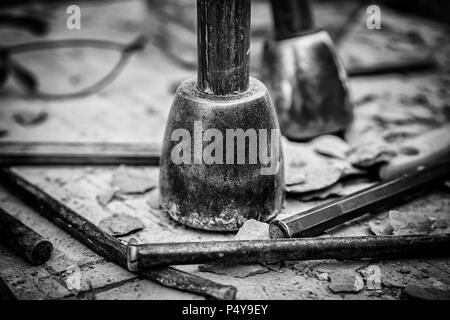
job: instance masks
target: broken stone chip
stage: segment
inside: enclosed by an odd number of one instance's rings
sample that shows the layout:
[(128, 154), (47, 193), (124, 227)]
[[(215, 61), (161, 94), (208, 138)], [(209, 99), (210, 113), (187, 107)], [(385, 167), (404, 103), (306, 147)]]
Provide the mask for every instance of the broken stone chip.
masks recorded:
[(145, 174), (141, 171), (137, 169), (132, 169), (124, 167), (120, 167), (114, 172), (112, 180), (112, 185), (118, 188), (118, 193), (125, 194), (141, 194), (151, 190), (155, 188), (158, 184), (157, 179), (153, 175)]
[(159, 190), (160, 189), (156, 188), (152, 190), (151, 190), (147, 196), (147, 201), (146, 201), (150, 208), (156, 210), (161, 209), (161, 206), (159, 196)]
[(204, 265), (199, 265), (198, 267), (199, 271), (212, 273), (220, 275), (225, 275), (234, 277), (239, 278), (245, 278), (259, 274), (263, 274), (269, 272), (269, 269), (265, 266), (257, 264), (243, 265), (237, 265), (215, 264), (206, 264)]
[(114, 198), (115, 197), (118, 190), (118, 188), (111, 188), (100, 194), (96, 196), (97, 201), (101, 206), (105, 206), (109, 204)]
[(42, 123), (48, 119), (48, 114), (45, 110), (41, 110), (39, 111), (22, 111), (18, 112), (13, 115), (14, 120), (19, 124), (23, 126), (30, 126), (37, 125)]
[(360, 275), (353, 271), (345, 271), (341, 272), (335, 272), (330, 274), (330, 282), (328, 288), (334, 293), (356, 293), (362, 291), (364, 288), (364, 281)]
[(388, 162), (394, 158), (397, 154), (394, 150), (390, 149), (386, 146), (382, 145), (369, 145), (362, 146), (354, 149), (354, 151), (350, 154), (348, 159), (352, 165), (358, 168), (368, 169), (377, 165)]
[(340, 159), (346, 159), (347, 155), (351, 150), (351, 146), (347, 142), (340, 138), (336, 136), (330, 135), (325, 135), (317, 138), (312, 141), (313, 149), (318, 153), (330, 157)]
[(252, 219), (245, 222), (236, 234), (234, 240), (265, 240), (270, 239), (269, 232), (269, 224)]
[(337, 183), (337, 184), (325, 189), (310, 193), (306, 193), (299, 196), (298, 199), (304, 201), (323, 200), (328, 198), (331, 197), (341, 196), (343, 193), (343, 186), (341, 183)]
[(411, 235), (428, 234), (432, 231), (432, 227), (435, 221), (425, 216), (419, 212), (403, 212), (395, 210), (391, 210), (389, 213), (390, 224), (392, 225), (394, 235)]
[[(285, 156), (286, 172), (286, 178), (288, 182), (286, 186), (286, 191), (290, 193), (304, 193), (324, 189), (336, 183), (342, 177), (344, 169), (340, 161), (326, 158), (317, 154), (306, 144), (290, 142), (286, 140), (284, 140), (283, 148)], [(300, 172), (297, 176), (298, 180), (302, 182), (294, 185), (295, 179), (290, 178), (298, 173), (295, 172)]]
[(145, 227), (143, 223), (137, 218), (124, 214), (115, 214), (112, 216), (107, 218), (100, 221), (99, 227), (115, 237), (119, 237), (128, 235), (141, 230)]
[(377, 220), (373, 221), (369, 221), (369, 228), (370, 230), (373, 234), (378, 236), (391, 235), (393, 234), (393, 229), (389, 221), (382, 221)]

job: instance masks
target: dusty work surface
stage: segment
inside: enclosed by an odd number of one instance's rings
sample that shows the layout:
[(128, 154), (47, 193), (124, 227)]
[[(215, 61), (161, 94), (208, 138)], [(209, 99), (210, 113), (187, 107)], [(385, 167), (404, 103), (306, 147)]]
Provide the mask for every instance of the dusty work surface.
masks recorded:
[[(339, 43), (339, 51), (347, 67), (360, 66), (425, 57), (431, 53), (438, 59), (439, 67), (432, 71), (402, 75), (394, 74), (351, 79), (352, 97), (355, 103), (355, 120), (346, 137), (348, 144), (342, 141), (339, 148), (325, 140), (304, 144), (285, 145), (289, 172), (290, 190), (282, 217), (302, 211), (330, 198), (344, 195), (375, 183), (363, 175), (356, 179), (341, 179), (356, 172), (352, 164), (366, 165), (388, 160), (407, 151), (407, 142), (450, 121), (450, 79), (448, 71), (450, 52), (447, 27), (420, 18), (407, 16), (382, 8), (382, 30), (367, 30), (365, 8), (357, 13), (358, 4), (348, 1), (337, 4), (319, 2), (315, 8), (317, 24), (328, 29)], [(70, 31), (65, 28), (65, 6), (51, 10), (52, 30), (46, 39), (81, 38), (113, 39), (126, 42), (134, 38), (144, 26), (151, 38), (145, 51), (137, 54), (116, 81), (100, 93), (85, 98), (57, 101), (30, 100), (11, 90), (0, 95), (0, 141), (160, 142), (174, 89), (180, 81), (194, 73), (196, 57), (195, 26), (195, 6), (188, 0), (182, 10), (168, 6), (148, 14), (145, 2), (132, 1), (102, 6), (80, 4), (84, 11), (81, 30)], [(257, 265), (231, 268), (188, 266), (179, 268), (218, 282), (237, 286), (237, 299), (402, 299), (410, 296), (428, 298), (450, 291), (450, 259), (429, 260), (375, 261), (325, 261), (289, 263), (265, 266)], [(132, 236), (144, 242), (196, 241), (233, 239), (235, 235), (200, 232), (189, 229), (171, 220), (158, 206), (157, 167), (73, 167), (43, 168), (14, 168), (23, 176), (125, 243)], [(41, 267), (32, 267), (6, 247), (0, 245), (0, 277), (16, 298), (23, 299), (70, 298), (93, 299), (203, 299), (195, 295), (170, 289), (143, 279), (103, 259), (66, 234), (0, 187), (0, 203), (23, 222), (53, 242), (55, 251), (50, 261)], [(437, 186), (435, 191), (389, 211), (371, 214), (332, 231), (327, 235), (415, 234), (448, 232), (450, 219), (450, 186)], [(258, 75), (262, 40), (270, 34), (270, 13), (266, 2), (256, 1), (252, 9), (252, 73)], [(13, 30), (0, 30), (0, 43), (12, 43), (31, 40), (32, 36)], [(246, 238), (260, 237), (267, 226), (255, 223)], [(66, 66), (55, 62), (54, 71)], [(89, 67), (101, 67), (101, 58), (97, 65)]]

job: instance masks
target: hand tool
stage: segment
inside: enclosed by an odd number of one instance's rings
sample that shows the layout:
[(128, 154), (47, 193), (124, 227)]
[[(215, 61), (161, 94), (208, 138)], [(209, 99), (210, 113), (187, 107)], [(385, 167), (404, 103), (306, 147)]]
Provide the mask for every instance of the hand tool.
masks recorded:
[(379, 259), (390, 259), (436, 257), (450, 257), (450, 234), (444, 235), (381, 236), (344, 237), (328, 238), (311, 238), (268, 240), (216, 241), (202, 242), (145, 244), (138, 244), (134, 241), (128, 242), (128, 267), (132, 272), (150, 267), (174, 265), (212, 263), (239, 264), (265, 262), (271, 263), (283, 261), (290, 261), (336, 259), (340, 260), (349, 259), (374, 258)]
[(352, 106), (349, 94), (347, 75), (342, 63), (337, 56), (333, 41), (326, 31), (314, 28), (311, 7), (308, 0), (271, 0), (275, 30), (275, 39), (266, 41), (264, 45), (261, 72), (261, 79), (267, 86), (275, 105), (282, 133), (291, 140), (307, 140), (322, 134), (342, 132), (353, 119)]
[(160, 147), (153, 144), (106, 143), (82, 143), (60, 142), (6, 142), (0, 142), (0, 166), (21, 165), (118, 165), (122, 164), (133, 165), (143, 165), (150, 166), (159, 164), (160, 154)]
[(4, 209), (0, 208), (0, 241), (10, 247), (21, 256), (34, 265), (41, 265), (50, 259), (53, 250), (53, 246), (51, 242), (45, 239), (39, 234), (6, 212)]
[[(266, 88), (261, 82), (249, 76), (249, 55), (250, 0), (197, 0), (198, 35), (198, 78), (188, 80), (181, 84), (176, 93), (166, 126), (160, 162), (160, 186), (162, 205), (174, 220), (194, 228), (215, 231), (235, 231), (249, 218), (268, 221), (281, 210), (284, 197), (284, 168), (278, 124), (276, 113)], [(261, 160), (261, 150), (271, 150), (269, 164)], [(206, 153), (213, 143), (215, 149), (211, 160)], [(230, 132), (238, 135), (242, 132), (243, 140), (236, 137), (227, 138)], [(261, 174), (270, 167), (275, 168), (271, 174)], [(183, 154), (182, 158), (174, 161), (174, 155)], [(257, 153), (259, 149), (259, 158), (251, 160)], [(205, 138), (195, 139), (199, 135), (205, 134)], [(261, 138), (262, 133), (266, 133), (266, 139)], [(180, 144), (188, 145), (180, 150)]]
[[(9, 188), (24, 199), (26, 204), (31, 206), (50, 221), (98, 254), (115, 263), (123, 267), (127, 268), (126, 246), (112, 236), (103, 231), (86, 219), (36, 186), (27, 181), (11, 169), (3, 168), (0, 171), (0, 182)], [(156, 268), (152, 269), (141, 270), (138, 274), (143, 277), (167, 287), (199, 294), (211, 299), (234, 299), (236, 294), (236, 287), (223, 285), (214, 282), (182, 271), (171, 268)]]
[(433, 188), (442, 180), (450, 176), (450, 161), (446, 163), (432, 166), (428, 168), (422, 167), (417, 168), (415, 172), (405, 174), (398, 178), (386, 182), (382, 182), (368, 188), (346, 196), (336, 200), (329, 201), (304, 212), (297, 214), (282, 220), (275, 220), (271, 222), (269, 229), (270, 237), (274, 239), (279, 238), (304, 237), (311, 237), (319, 235), (325, 231), (364, 214), (385, 209), (400, 201), (417, 195), (417, 194)]

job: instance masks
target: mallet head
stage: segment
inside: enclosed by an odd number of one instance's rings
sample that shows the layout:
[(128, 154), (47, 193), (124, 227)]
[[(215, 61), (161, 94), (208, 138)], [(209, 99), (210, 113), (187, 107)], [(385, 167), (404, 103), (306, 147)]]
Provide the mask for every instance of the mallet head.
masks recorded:
[(261, 78), (268, 88), (275, 105), (282, 133), (291, 140), (307, 140), (323, 134), (337, 133), (344, 130), (353, 119), (346, 72), (336, 53), (334, 43), (326, 31), (313, 29), (308, 2), (303, 0), (272, 0), (272, 6), (274, 11), (276, 31), (277, 35), (274, 40), (269, 40), (264, 44)]

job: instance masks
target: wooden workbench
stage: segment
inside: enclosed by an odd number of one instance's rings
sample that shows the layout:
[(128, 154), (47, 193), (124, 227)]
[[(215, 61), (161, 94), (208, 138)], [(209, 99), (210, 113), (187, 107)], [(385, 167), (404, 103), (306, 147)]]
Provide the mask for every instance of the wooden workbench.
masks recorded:
[[(133, 39), (143, 27), (150, 36), (150, 42), (145, 51), (135, 55), (117, 80), (100, 93), (85, 98), (57, 101), (30, 100), (12, 90), (0, 95), (0, 129), (8, 131), (1, 141), (37, 141), (118, 142), (161, 143), (166, 118), (170, 107), (174, 86), (195, 72), (190, 66), (196, 60), (195, 25), (195, 5), (193, 1), (175, 1), (180, 4), (186, 2), (180, 18), (175, 24), (169, 17), (178, 15), (177, 10), (168, 10), (168, 17), (163, 19), (155, 11), (150, 13), (142, 0), (99, 5), (82, 2), (82, 30), (66, 30), (65, 25), (65, 5), (50, 10), (52, 32), (45, 39), (84, 38), (112, 39), (125, 42)], [(406, 75), (395, 74), (351, 79), (352, 98), (356, 102), (354, 132), (366, 132), (361, 135), (348, 135), (351, 142), (365, 143), (378, 142), (383, 133), (370, 124), (371, 115), (393, 109), (410, 99), (432, 114), (433, 120), (418, 117), (389, 132), (392, 142), (404, 133), (420, 134), (437, 125), (450, 121), (449, 72), (450, 48), (446, 26), (415, 17), (406, 17), (382, 7), (382, 23), (386, 23), (383, 30), (368, 30), (365, 25), (365, 10), (355, 14), (358, 4), (350, 0), (342, 3), (320, 2), (315, 8), (317, 24), (326, 28), (339, 40), (339, 51), (346, 65), (381, 62), (387, 59), (400, 61), (408, 55), (423, 55), (422, 46), (433, 52), (441, 64), (438, 70)], [(0, 277), (14, 297), (23, 299), (203, 299), (196, 295), (167, 288), (143, 279), (105, 260), (82, 245), (28, 207), (0, 186), (0, 202), (20, 220), (53, 242), (55, 251), (50, 261), (39, 267), (30, 266), (7, 247), (0, 245)], [(398, 261), (326, 261), (294, 263), (243, 278), (198, 271), (197, 265), (178, 268), (218, 282), (237, 286), (237, 299), (403, 299), (405, 286), (413, 284), (445, 290), (450, 290), (450, 260), (445, 259)], [(158, 242), (232, 239), (233, 234), (217, 234), (190, 230), (172, 221), (157, 205), (157, 189), (140, 195), (127, 195), (102, 207), (95, 197), (110, 188), (111, 177), (118, 167), (21, 167), (15, 169), (28, 180), (36, 184), (96, 224), (113, 214), (126, 214), (140, 219), (146, 227), (134, 236), (145, 242)], [(318, 275), (347, 271), (358, 272), (371, 264), (381, 269), (382, 288), (378, 291), (365, 289), (356, 294), (334, 294), (328, 287), (328, 281)], [(252, 73), (258, 75), (262, 40), (270, 34), (270, 14), (267, 2), (254, 1), (252, 11)], [(401, 211), (422, 212), (425, 216), (450, 215), (450, 193), (448, 188), (438, 189), (396, 209)], [(369, 235), (369, 221), (386, 219), (386, 212), (375, 216), (369, 215), (333, 231), (329, 235)], [(42, 110), (48, 114), (48, 119), (38, 125), (23, 126), (13, 120), (16, 112)], [(13, 43), (32, 40), (32, 36), (15, 30), (0, 30), (0, 43)], [(288, 198), (283, 216), (309, 208), (319, 202)], [(157, 178), (158, 167), (125, 169)], [(74, 289), (73, 281), (81, 281), (80, 286)], [(161, 36), (162, 32), (171, 35), (170, 39)], [(401, 30), (397, 33), (392, 31), (392, 25)], [(125, 243), (130, 237), (120, 237)]]

